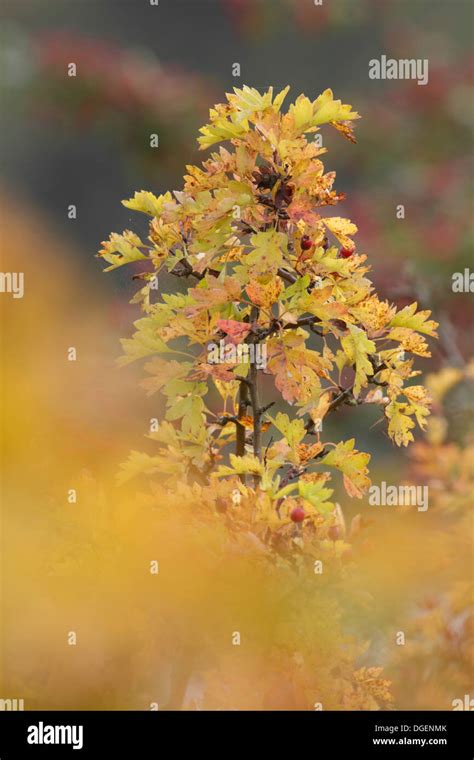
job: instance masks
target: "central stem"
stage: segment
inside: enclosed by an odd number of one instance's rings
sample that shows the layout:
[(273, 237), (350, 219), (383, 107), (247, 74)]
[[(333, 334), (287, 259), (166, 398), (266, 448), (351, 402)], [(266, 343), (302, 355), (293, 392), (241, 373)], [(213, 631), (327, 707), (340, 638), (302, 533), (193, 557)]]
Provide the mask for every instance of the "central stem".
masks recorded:
[[(241, 380), (239, 390), (238, 413), (238, 420), (241, 420), (247, 414), (247, 407), (250, 403), (249, 394), (249, 389), (247, 383)], [(237, 421), (236, 432), (236, 456), (244, 456), (245, 452), (245, 426)]]
[(260, 461), (262, 457), (261, 440), (261, 416), (258, 385), (258, 370), (254, 361), (250, 366), (249, 376), (250, 382), (250, 399), (253, 416), (253, 446), (254, 454)]
[[(259, 343), (258, 339), (255, 339), (254, 347), (253, 362), (251, 362), (249, 372), (249, 381), (250, 403), (252, 408), (253, 418), (253, 445), (254, 455), (261, 461), (262, 457), (261, 444), (261, 414), (258, 384), (258, 369), (256, 363), (257, 347)], [(253, 306), (251, 310), (250, 319), (251, 323), (257, 325), (259, 316), (259, 307)]]

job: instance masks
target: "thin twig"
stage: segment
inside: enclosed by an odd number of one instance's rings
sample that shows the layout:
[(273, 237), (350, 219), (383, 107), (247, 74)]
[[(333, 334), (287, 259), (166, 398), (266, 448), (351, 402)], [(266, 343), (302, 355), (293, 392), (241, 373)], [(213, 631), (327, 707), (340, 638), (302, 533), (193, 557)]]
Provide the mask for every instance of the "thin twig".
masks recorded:
[(278, 271), (279, 276), (283, 279), (291, 284), (294, 284), (297, 280), (297, 276), (293, 274), (282, 268), (279, 268)]

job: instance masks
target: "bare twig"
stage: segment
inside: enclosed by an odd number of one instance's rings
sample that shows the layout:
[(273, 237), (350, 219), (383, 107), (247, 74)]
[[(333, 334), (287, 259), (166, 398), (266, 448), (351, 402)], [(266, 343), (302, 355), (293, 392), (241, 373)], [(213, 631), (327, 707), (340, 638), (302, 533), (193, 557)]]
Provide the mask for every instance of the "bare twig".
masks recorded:
[(278, 271), (279, 276), (286, 281), (291, 284), (293, 284), (298, 280), (297, 276), (286, 270), (282, 268), (279, 268)]
[(206, 268), (202, 273), (194, 271), (191, 265), (187, 259), (181, 258), (170, 272), (178, 277), (182, 277), (187, 278), (191, 276), (201, 281), (207, 274), (211, 274), (212, 276), (217, 277), (220, 273), (216, 270), (210, 268)]
[[(296, 322), (283, 324), (277, 319), (272, 320), (271, 324), (266, 328), (260, 330), (254, 331), (255, 339), (260, 341), (271, 335), (279, 330), (285, 330), (298, 329), (299, 327), (308, 326), (312, 328), (313, 325), (321, 321), (319, 317), (315, 316), (301, 317)], [(321, 335), (323, 333), (317, 333)]]

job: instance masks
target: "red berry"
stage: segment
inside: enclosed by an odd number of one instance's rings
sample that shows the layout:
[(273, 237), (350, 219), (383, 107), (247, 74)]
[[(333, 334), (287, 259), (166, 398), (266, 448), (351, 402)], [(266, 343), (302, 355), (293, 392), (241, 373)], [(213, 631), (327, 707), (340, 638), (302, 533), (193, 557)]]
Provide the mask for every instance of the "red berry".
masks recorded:
[(354, 252), (354, 249), (344, 247), (340, 249), (339, 253), (339, 257), (342, 258), (346, 259), (352, 256)]
[(312, 247), (313, 243), (311, 239), (310, 239), (308, 235), (304, 235), (301, 239), (301, 249), (304, 250), (308, 250)]
[(291, 520), (294, 522), (299, 523), (303, 521), (305, 517), (305, 513), (304, 509), (300, 507), (296, 507), (291, 511), (290, 516)]

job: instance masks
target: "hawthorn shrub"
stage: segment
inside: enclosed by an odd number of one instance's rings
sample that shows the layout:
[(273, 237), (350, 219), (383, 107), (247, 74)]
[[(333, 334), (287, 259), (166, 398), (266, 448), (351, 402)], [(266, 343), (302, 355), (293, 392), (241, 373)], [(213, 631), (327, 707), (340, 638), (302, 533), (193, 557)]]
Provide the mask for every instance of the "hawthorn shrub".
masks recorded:
[[(368, 473), (369, 454), (356, 450), (354, 438), (335, 443), (326, 441), (320, 431), (326, 416), (343, 404), (379, 404), (387, 421), (389, 437), (399, 446), (412, 442), (415, 423), (424, 429), (430, 401), (425, 387), (407, 382), (421, 373), (413, 368), (414, 356), (431, 356), (424, 336), (435, 336), (437, 324), (414, 303), (400, 310), (378, 298), (367, 276), (366, 254), (358, 252), (352, 238), (358, 228), (346, 218), (321, 215), (321, 208), (337, 204), (344, 196), (333, 189), (335, 172), (325, 172), (320, 157), (325, 151), (306, 137), (328, 123), (353, 142), (352, 120), (360, 117), (327, 90), (313, 102), (301, 94), (284, 115), (280, 109), (289, 88), (274, 96), (271, 88), (263, 95), (246, 86), (210, 111), (210, 123), (201, 129), (200, 149), (228, 142), (199, 167), (188, 165), (183, 190), (158, 196), (142, 190), (123, 205), (151, 216), (147, 244), (131, 231), (111, 235), (98, 254), (109, 264), (106, 272), (136, 261), (148, 266), (138, 275), (145, 283), (133, 301), (141, 303), (145, 316), (136, 322), (133, 338), (123, 340), (123, 363), (153, 356), (145, 367), (150, 376), (143, 382), (149, 393), (163, 392), (167, 400), (166, 421), (150, 436), (159, 445), (156, 455), (133, 454), (123, 469), (122, 480), (139, 472), (156, 473), (174, 483), (178, 477), (205, 485), (223, 479), (255, 502), (254, 520), (276, 532), (289, 523), (293, 509), (299, 509), (295, 521), (310, 529), (333, 510), (328, 470), (340, 471), (348, 496), (361, 498), (370, 484)], [(185, 293), (162, 293), (157, 303), (151, 300), (162, 269), (191, 282)], [(205, 400), (212, 384), (232, 409), (216, 413)], [(269, 414), (276, 396), (296, 411), (292, 419), (287, 413)], [(262, 375), (272, 376), (274, 387), (262, 398)], [(263, 370), (251, 358), (259, 355), (267, 357)], [(214, 350), (221, 340), (224, 346), (220, 363)], [(310, 337), (317, 335), (318, 347), (310, 348)], [(348, 369), (353, 377), (342, 385)]]
[[(378, 709), (392, 707), (393, 700), (381, 667), (374, 667), (356, 623), (360, 599), (352, 553), (366, 524), (359, 514), (347, 525), (331, 484), (332, 472), (340, 473), (348, 497), (362, 499), (369, 487), (369, 454), (357, 449), (354, 436), (334, 443), (324, 436), (325, 420), (341, 406), (376, 405), (395, 445), (408, 446), (416, 424), (425, 429), (431, 403), (426, 388), (410, 381), (421, 373), (413, 368), (415, 357), (430, 357), (426, 336), (435, 337), (437, 325), (415, 302), (400, 310), (378, 297), (368, 277), (367, 256), (354, 245), (355, 223), (338, 216), (323, 216), (323, 207), (336, 205), (345, 196), (333, 189), (335, 172), (326, 172), (320, 157), (327, 151), (309, 138), (327, 123), (354, 143), (353, 122), (360, 116), (327, 90), (313, 101), (301, 94), (284, 114), (281, 108), (289, 87), (275, 96), (244, 86), (210, 111), (210, 122), (200, 130), (200, 149), (226, 142), (200, 166), (188, 166), (182, 190), (157, 196), (143, 189), (123, 204), (150, 217), (148, 241), (129, 230), (109, 236), (98, 255), (113, 269), (131, 263), (143, 285), (132, 300), (144, 310), (132, 337), (123, 340), (122, 364), (146, 358), (144, 387), (150, 395), (160, 391), (166, 398), (166, 418), (149, 436), (157, 447), (153, 455), (133, 451), (118, 476), (120, 484), (141, 473), (153, 477), (149, 504), (179, 511), (180, 519), (209, 530), (209, 524), (223, 525), (230, 539), (216, 554), (216, 578), (238, 553), (246, 569), (226, 576), (226, 588), (240, 577), (252, 577), (251, 567), (265, 567), (252, 597), (265, 612), (265, 623), (253, 629), (253, 648), (244, 663), (228, 648), (214, 648), (210, 631), (222, 624), (222, 608), (208, 612), (202, 635), (184, 625), (181, 664), (188, 663), (179, 683), (189, 683), (197, 667), (204, 680), (195, 704), (208, 707), (299, 707), (325, 703), (325, 709)], [(161, 282), (170, 274), (185, 283), (185, 292), (161, 293)], [(179, 686), (169, 705), (183, 706), (184, 690)], [(288, 688), (282, 692), (282, 672)]]

